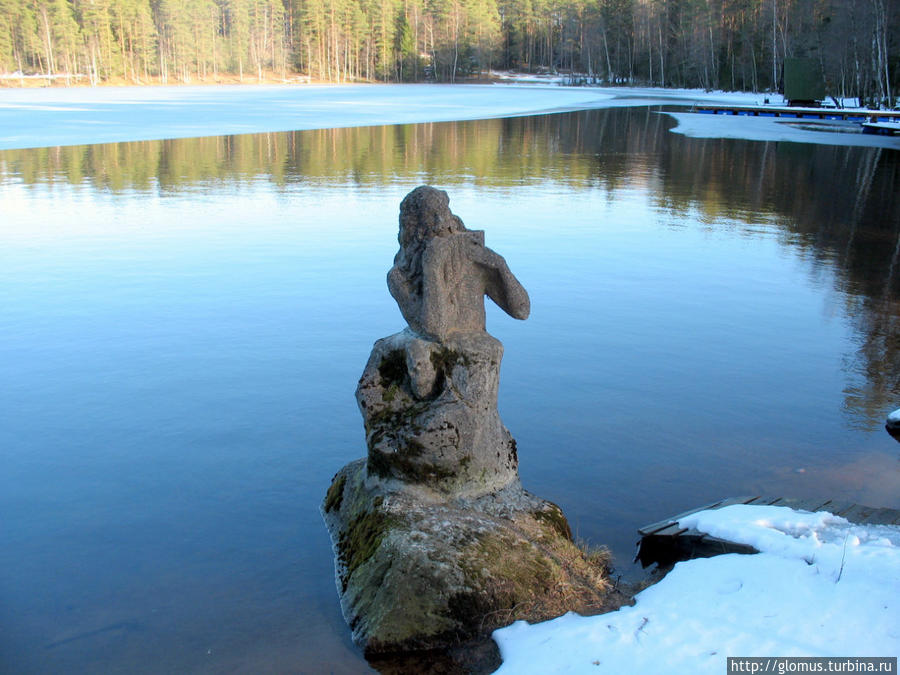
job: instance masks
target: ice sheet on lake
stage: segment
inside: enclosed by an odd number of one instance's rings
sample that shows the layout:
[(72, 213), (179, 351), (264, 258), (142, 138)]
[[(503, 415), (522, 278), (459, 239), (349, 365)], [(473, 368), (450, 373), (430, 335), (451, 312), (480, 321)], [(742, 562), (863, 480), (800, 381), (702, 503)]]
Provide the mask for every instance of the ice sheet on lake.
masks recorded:
[(547, 86), (410, 85), (276, 86), (231, 85), (223, 86), (65, 88), (0, 90), (0, 149), (253, 133), (311, 129), (475, 119), (597, 107), (612, 95), (594, 89)]
[(691, 515), (680, 523), (730, 540), (750, 544), (762, 551), (759, 555), (726, 555), (680, 563), (660, 582), (637, 595), (635, 606), (604, 615), (586, 618), (571, 614), (535, 626), (520, 622), (494, 633), (504, 661), (499, 673), (724, 673), (728, 656), (895, 656), (900, 653), (900, 576), (900, 528), (893, 526), (857, 526), (831, 514), (798, 512), (784, 507), (738, 505)]
[[(550, 83), (487, 85), (218, 85), (214, 86), (0, 89), (0, 149), (24, 148), (342, 127), (480, 119), (581, 109), (670, 104), (690, 105), (712, 101), (734, 104), (762, 104), (763, 95), (644, 87), (568, 87)], [(821, 143), (846, 143), (849, 134), (828, 134), (776, 126), (778, 138), (739, 124), (727, 129), (727, 122), (704, 114), (705, 124), (692, 126), (679, 118), (679, 132), (686, 134)], [(852, 142), (889, 147), (900, 146), (900, 138), (853, 136)]]

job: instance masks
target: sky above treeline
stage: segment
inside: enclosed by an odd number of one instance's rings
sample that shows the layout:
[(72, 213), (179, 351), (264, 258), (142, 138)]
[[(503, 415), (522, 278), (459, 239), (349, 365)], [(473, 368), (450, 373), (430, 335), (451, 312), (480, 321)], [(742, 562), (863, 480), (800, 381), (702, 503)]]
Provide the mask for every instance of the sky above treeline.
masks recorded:
[(493, 69), (579, 73), (603, 83), (759, 91), (781, 89), (785, 57), (814, 58), (831, 95), (861, 97), (872, 102), (894, 99), (900, 89), (900, 13), (889, 11), (890, 0), (847, 2), (831, 0), (421, 0), (190, 0), (0, 0), (0, 70), (6, 82), (16, 83), (15, 74), (46, 76), (58, 83), (178, 83), (289, 79), (301, 76), (323, 81), (451, 81), (482, 76)]

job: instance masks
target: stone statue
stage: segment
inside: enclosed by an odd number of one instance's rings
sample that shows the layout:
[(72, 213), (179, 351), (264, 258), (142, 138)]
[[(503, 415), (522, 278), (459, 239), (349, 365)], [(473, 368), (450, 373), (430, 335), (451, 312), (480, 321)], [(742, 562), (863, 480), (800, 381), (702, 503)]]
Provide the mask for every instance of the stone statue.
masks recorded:
[(474, 496), (491, 492), (517, 480), (516, 444), (501, 421), (496, 407), (503, 345), (485, 332), (485, 294), (513, 317), (525, 320), (531, 310), (528, 294), (499, 255), (484, 246), (484, 232), (467, 230), (460, 219), (451, 213), (446, 192), (422, 185), (407, 195), (400, 206), (399, 250), (387, 278), (389, 288), (410, 328), (377, 342), (358, 386), (357, 398), (367, 431), (369, 476), (399, 490), (411, 487), (436, 491), (442, 495)]
[(531, 311), (527, 293), (509, 269), (504, 259), (484, 245), (484, 232), (467, 230), (460, 219), (451, 213), (447, 193), (428, 186), (421, 186), (412, 191), (401, 203), (399, 241), (400, 247), (388, 276), (388, 287), (411, 329), (420, 335), (440, 341), (457, 332), (485, 332), (484, 294), (488, 296), (509, 315), (518, 319), (526, 319)]
[(415, 189), (401, 202), (399, 249), (386, 281), (409, 327), (375, 343), (355, 393), (366, 431), (367, 458), (346, 465), (335, 477), (321, 508), (335, 548), (338, 588), (345, 617), (367, 655), (442, 648), (487, 635), (495, 628), (517, 619), (540, 620), (572, 610), (588, 612), (611, 606), (605, 558), (587, 555), (573, 544), (568, 524), (560, 508), (525, 491), (519, 481), (516, 443), (500, 419), (496, 405), (503, 345), (485, 331), (485, 294), (514, 318), (525, 319), (531, 310), (528, 295), (500, 255), (484, 246), (484, 232), (467, 230), (460, 219), (451, 213), (447, 193), (424, 185)]

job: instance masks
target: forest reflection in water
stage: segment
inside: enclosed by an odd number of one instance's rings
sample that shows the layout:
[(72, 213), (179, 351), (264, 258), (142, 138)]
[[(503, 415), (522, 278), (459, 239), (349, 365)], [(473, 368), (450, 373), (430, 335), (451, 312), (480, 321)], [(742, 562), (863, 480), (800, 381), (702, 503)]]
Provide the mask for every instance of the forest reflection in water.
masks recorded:
[(660, 210), (682, 215), (696, 209), (707, 227), (716, 228), (723, 219), (739, 223), (751, 234), (764, 214), (771, 214), (782, 229), (784, 242), (836, 272), (838, 290), (859, 336), (859, 351), (847, 356), (845, 400), (850, 423), (870, 429), (883, 423), (884, 413), (900, 400), (900, 153), (891, 150), (787, 143), (688, 139), (667, 133), (672, 121), (657, 109), (605, 110), (466, 122), (366, 127), (0, 151), (0, 180), (50, 187), (58, 183), (116, 192), (128, 191), (167, 194), (216, 190), (217, 186), (266, 181), (283, 191), (295, 184), (329, 186), (344, 184), (375, 187), (413, 180), (448, 187), (463, 184), (509, 190), (556, 183), (573, 190), (601, 189), (612, 199), (638, 179), (652, 183), (652, 198)]

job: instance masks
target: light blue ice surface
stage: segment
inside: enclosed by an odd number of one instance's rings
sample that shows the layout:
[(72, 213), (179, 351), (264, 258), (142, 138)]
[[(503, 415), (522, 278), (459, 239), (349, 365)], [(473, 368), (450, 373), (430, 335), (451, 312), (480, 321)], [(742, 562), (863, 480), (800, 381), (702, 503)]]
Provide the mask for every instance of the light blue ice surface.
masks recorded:
[(0, 89), (0, 149), (114, 142), (388, 124), (474, 119), (593, 107), (613, 96), (595, 89), (531, 85), (456, 85), (452, 86), (413, 84), (405, 85), (219, 85), (215, 86)]

